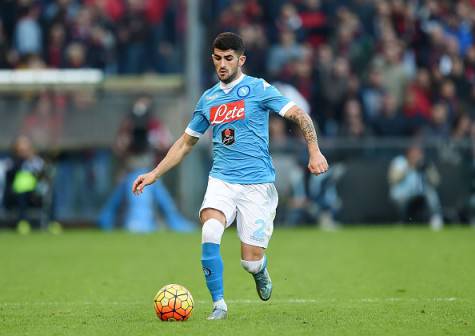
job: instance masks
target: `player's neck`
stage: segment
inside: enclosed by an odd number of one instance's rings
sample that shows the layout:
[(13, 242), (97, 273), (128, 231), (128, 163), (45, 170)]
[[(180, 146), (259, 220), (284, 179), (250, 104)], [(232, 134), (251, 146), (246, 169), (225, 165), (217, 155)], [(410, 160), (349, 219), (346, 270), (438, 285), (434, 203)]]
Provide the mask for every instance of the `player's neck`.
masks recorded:
[(228, 83), (224, 83), (223, 81), (220, 81), (220, 86), (224, 91), (228, 91), (230, 90), (240, 82), (241, 82), (245, 75), (241, 72), (243, 71), (239, 71), (236, 76), (232, 81)]

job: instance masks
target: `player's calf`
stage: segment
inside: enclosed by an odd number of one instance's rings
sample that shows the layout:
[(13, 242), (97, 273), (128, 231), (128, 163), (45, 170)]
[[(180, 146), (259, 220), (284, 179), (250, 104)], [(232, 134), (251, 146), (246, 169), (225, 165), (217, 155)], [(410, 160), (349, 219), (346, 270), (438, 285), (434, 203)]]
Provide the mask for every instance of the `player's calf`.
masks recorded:
[(267, 269), (267, 258), (265, 255), (261, 260), (253, 261), (241, 260), (241, 264), (245, 270), (252, 274), (256, 284), (256, 289), (259, 296), (261, 300), (266, 301), (270, 299), (272, 292), (272, 282), (269, 273)]

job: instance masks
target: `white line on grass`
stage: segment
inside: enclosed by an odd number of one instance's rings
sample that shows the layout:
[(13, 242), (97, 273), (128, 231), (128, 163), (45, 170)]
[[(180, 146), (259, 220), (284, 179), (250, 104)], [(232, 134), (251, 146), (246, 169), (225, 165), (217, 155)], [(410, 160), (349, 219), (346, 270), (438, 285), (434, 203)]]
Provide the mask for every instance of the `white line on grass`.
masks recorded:
[[(372, 298), (350, 299), (320, 298), (322, 299), (274, 299), (268, 302), (275, 304), (292, 304), (325, 303), (333, 303), (337, 302), (346, 303), (380, 303), (403, 302), (450, 302), (467, 300), (454, 297), (417, 298), (409, 298), (389, 297), (387, 298)], [(102, 305), (140, 305), (149, 304), (146, 302), (137, 302), (115, 301), (96, 302), (90, 301), (75, 302), (45, 301), (34, 301), (32, 302), (0, 302), (0, 306), (8, 307), (9, 306), (29, 306), (33, 305), (40, 306), (61, 306)], [(230, 304), (257, 304), (263, 302), (259, 300), (247, 299), (231, 299), (225, 301)], [(211, 301), (205, 300), (196, 300), (195, 302), (199, 304), (207, 304)]]

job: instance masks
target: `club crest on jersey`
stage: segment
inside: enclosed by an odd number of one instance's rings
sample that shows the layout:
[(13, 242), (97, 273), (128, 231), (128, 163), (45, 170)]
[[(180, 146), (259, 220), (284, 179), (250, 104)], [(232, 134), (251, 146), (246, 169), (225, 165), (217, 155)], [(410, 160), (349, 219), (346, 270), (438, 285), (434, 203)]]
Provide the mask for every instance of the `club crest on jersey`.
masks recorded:
[(225, 145), (232, 145), (235, 141), (235, 133), (234, 129), (230, 128), (226, 128), (228, 129), (224, 129), (221, 134), (222, 136), (222, 143)]
[(246, 85), (245, 86), (241, 86), (237, 91), (238, 96), (242, 98), (247, 96), (248, 94), (249, 96), (250, 91), (250, 87)]
[(216, 106), (211, 107), (210, 112), (210, 121), (211, 125), (221, 124), (243, 119), (245, 118), (245, 107), (244, 100), (227, 103)]

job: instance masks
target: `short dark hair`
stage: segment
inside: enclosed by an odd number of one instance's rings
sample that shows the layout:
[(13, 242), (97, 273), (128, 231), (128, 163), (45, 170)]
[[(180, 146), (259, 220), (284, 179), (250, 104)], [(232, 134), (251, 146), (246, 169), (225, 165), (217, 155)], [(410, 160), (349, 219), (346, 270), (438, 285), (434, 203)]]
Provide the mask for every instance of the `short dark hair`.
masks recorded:
[(213, 53), (215, 48), (221, 50), (228, 50), (230, 49), (241, 55), (244, 54), (245, 50), (244, 42), (240, 36), (234, 33), (230, 32), (225, 32), (218, 34), (213, 43), (212, 48)]

